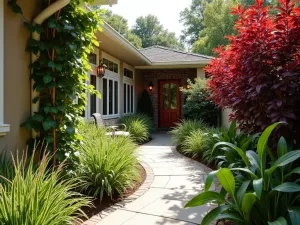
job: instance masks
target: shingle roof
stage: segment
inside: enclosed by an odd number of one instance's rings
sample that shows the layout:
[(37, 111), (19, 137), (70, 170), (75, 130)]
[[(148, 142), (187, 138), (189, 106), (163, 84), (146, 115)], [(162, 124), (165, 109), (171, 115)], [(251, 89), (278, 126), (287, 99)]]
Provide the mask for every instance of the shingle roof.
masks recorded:
[(209, 60), (213, 58), (209, 56), (192, 53), (185, 52), (172, 49), (160, 46), (153, 46), (151, 47), (145, 48), (140, 50), (140, 52), (144, 55), (153, 63), (160, 63), (164, 62), (168, 63), (177, 62), (188, 62), (195, 61), (195, 62), (203, 60)]

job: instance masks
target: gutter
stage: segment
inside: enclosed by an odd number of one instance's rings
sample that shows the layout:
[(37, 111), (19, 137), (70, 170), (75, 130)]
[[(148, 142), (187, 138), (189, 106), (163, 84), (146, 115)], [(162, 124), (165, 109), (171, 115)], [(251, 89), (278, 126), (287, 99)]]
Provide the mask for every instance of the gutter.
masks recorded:
[(118, 42), (124, 46), (130, 51), (137, 56), (143, 60), (146, 64), (150, 65), (153, 63), (144, 55), (133, 45), (125, 38), (117, 32), (117, 31), (104, 21), (104, 23), (102, 27), (103, 31), (111, 37), (118, 41)]
[(185, 68), (193, 68), (204, 67), (209, 64), (211, 60), (200, 60), (198, 61), (182, 61), (164, 62), (154, 62), (150, 64), (152, 65), (146, 66), (136, 66), (135, 69), (160, 69)]

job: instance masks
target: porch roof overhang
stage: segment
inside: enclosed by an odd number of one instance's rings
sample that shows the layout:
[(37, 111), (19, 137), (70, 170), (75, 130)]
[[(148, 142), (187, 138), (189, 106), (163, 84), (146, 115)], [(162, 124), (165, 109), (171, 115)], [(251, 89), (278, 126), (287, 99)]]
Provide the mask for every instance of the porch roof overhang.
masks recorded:
[(128, 64), (133, 66), (138, 65), (144, 66), (151, 65), (151, 61), (145, 56), (134, 46), (127, 40), (109, 25), (105, 22), (102, 26), (102, 32), (97, 32), (96, 34), (97, 38), (100, 42), (100, 49), (107, 53), (112, 55), (117, 58), (127, 63)]

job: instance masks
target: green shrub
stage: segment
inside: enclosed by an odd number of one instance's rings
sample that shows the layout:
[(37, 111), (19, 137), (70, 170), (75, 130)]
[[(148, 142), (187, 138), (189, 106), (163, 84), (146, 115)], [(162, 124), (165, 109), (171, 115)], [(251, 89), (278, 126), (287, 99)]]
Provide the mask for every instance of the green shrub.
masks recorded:
[(130, 115), (124, 116), (120, 118), (119, 123), (122, 123), (126, 125), (127, 129), (127, 130), (130, 134), (130, 136), (134, 142), (139, 143), (143, 143), (149, 139), (154, 130), (154, 124), (151, 118), (148, 116), (144, 114), (133, 114), (135, 115)]
[(175, 127), (168, 133), (172, 134), (172, 139), (174, 143), (178, 146), (182, 146), (185, 142), (187, 138), (188, 137), (189, 137), (192, 132), (197, 130), (200, 129), (202, 130), (206, 128), (208, 126), (202, 121), (204, 120), (182, 120), (181, 122), (176, 124), (176, 127)]
[(100, 202), (105, 195), (111, 197), (117, 194), (121, 195), (127, 187), (133, 187), (135, 181), (140, 179), (140, 176), (138, 166), (138, 162), (135, 156), (135, 152), (136, 146), (130, 138), (126, 137), (111, 137), (105, 135), (106, 130), (97, 128), (92, 124), (85, 124), (81, 129), (81, 133), (84, 138), (82, 145), (78, 150), (79, 152), (79, 162), (74, 175), (79, 178), (81, 185), (80, 190), (87, 195), (100, 198)]
[(142, 94), (140, 99), (139, 99), (137, 112), (140, 114), (143, 114), (149, 116), (153, 121), (154, 111), (152, 101), (150, 96), (147, 90), (144, 90)]
[(194, 83), (190, 80), (188, 80), (188, 84), (190, 85), (190, 89), (186, 89), (182, 88), (181, 91), (186, 95), (186, 99), (183, 106), (183, 114), (185, 119), (202, 120), (206, 123), (211, 126), (218, 126), (218, 120), (220, 116), (220, 111), (216, 105), (212, 101), (208, 99), (210, 95), (209, 91), (206, 89), (206, 85), (207, 81), (204, 79), (196, 78)]
[(81, 207), (90, 205), (90, 200), (78, 193), (73, 191), (78, 184), (77, 180), (71, 179), (61, 179), (62, 165), (57, 169), (48, 169), (50, 158), (44, 155), (41, 161), (37, 166), (33, 164), (33, 158), (31, 158), (28, 163), (23, 157), (20, 161), (14, 160), (15, 164), (13, 168), (14, 178), (5, 185), (0, 184), (1, 195), (0, 196), (0, 224), (13, 225), (66, 225), (82, 221), (78, 218), (84, 215), (80, 209)]
[[(222, 141), (222, 145), (236, 151), (240, 158), (244, 163), (245, 167), (230, 168), (222, 168), (209, 174), (205, 183), (205, 191), (197, 196), (187, 203), (186, 207), (194, 207), (206, 204), (212, 202), (218, 203), (218, 206), (209, 212), (203, 219), (201, 225), (209, 225), (213, 220), (225, 219), (233, 222), (238, 225), (271, 225), (275, 224), (284, 225), (298, 225), (300, 212), (300, 181), (299, 177), (300, 169), (295, 162), (300, 158), (300, 150), (290, 150), (284, 138), (280, 138), (277, 148), (277, 157), (274, 156), (267, 145), (271, 133), (279, 123), (270, 126), (263, 132), (258, 141), (256, 152), (249, 150), (245, 152), (231, 143)], [(216, 175), (222, 187), (220, 191), (210, 191), (213, 180)]]
[(212, 136), (210, 132), (207, 132), (207, 129), (203, 130), (199, 129), (196, 130), (191, 132), (190, 134), (183, 143), (182, 146), (182, 150), (184, 153), (192, 155), (192, 157), (196, 158), (197, 157), (202, 156), (204, 152), (209, 150), (213, 148), (213, 147), (216, 142), (215, 138)]

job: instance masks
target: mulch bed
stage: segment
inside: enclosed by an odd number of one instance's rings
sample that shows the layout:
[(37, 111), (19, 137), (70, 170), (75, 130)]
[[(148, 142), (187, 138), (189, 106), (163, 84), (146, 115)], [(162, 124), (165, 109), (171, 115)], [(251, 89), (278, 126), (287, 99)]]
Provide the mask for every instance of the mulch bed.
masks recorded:
[(89, 218), (108, 208), (121, 201), (125, 198), (129, 196), (139, 189), (139, 188), (144, 182), (146, 178), (146, 172), (144, 168), (140, 165), (139, 166), (140, 174), (141, 178), (141, 181), (135, 181), (135, 183), (134, 188), (128, 188), (123, 194), (123, 198), (120, 196), (116, 196), (111, 199), (112, 198), (108, 197), (103, 198), (102, 202), (100, 202), (99, 198), (94, 200), (93, 203), (94, 207), (90, 208), (91, 207), (83, 207), (82, 209), (88, 217)]

